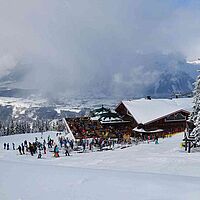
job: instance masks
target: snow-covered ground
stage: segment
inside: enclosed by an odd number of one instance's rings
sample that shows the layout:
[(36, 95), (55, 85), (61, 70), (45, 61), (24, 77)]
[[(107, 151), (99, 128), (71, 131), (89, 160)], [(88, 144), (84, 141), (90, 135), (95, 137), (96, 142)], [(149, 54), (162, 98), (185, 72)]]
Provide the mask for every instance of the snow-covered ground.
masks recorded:
[[(61, 153), (61, 158), (54, 158), (50, 152), (40, 160), (36, 156), (24, 155), (20, 156), (17, 151), (9, 150), (3, 150), (3, 143), (7, 142), (19, 144), (25, 140), (33, 141), (36, 136), (40, 139), (41, 134), (27, 134), (23, 135), (19, 135), (0, 137), (0, 200), (36, 200), (45, 199), (49, 200), (54, 199), (92, 200), (107, 199), (132, 199), (173, 200), (171, 199), (179, 200), (186, 199), (199, 200), (200, 192), (200, 152), (196, 152), (189, 154), (179, 147), (182, 137), (182, 133), (170, 138), (160, 139), (159, 144), (150, 143), (135, 145), (131, 147), (123, 149), (117, 149), (113, 151), (109, 151), (88, 153), (73, 153), (71, 157), (66, 157)], [(44, 133), (43, 138), (47, 138), (49, 134), (55, 138), (55, 132)]]

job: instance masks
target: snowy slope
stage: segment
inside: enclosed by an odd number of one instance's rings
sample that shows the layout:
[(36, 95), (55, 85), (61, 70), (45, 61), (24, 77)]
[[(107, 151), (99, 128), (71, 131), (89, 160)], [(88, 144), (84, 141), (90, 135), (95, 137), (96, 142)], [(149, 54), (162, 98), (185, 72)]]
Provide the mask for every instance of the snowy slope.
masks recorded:
[[(126, 149), (118, 149), (113, 151), (79, 154), (73, 153), (72, 157), (65, 157), (61, 152), (61, 157), (57, 159), (53, 158), (51, 153), (39, 161), (36, 156), (32, 157), (29, 155), (19, 156), (17, 151), (7, 151), (2, 149), (3, 142), (15, 142), (19, 145), (25, 138), (32, 142), (36, 136), (40, 139), (41, 134), (28, 134), (26, 135), (20, 135), (1, 137), (0, 142), (1, 147), (0, 154), (0, 199), (6, 200), (21, 199), (19, 200), (46, 199), (73, 199), (77, 200), (110, 199), (164, 199), (169, 200), (174, 199), (178, 200), (187, 199), (198, 200), (200, 193), (200, 166), (199, 153), (187, 154), (179, 147), (182, 137), (182, 133), (174, 137), (160, 140), (160, 145), (155, 145), (154, 143), (137, 145)], [(45, 139), (50, 134), (53, 138), (56, 134), (52, 132), (44, 134)]]
[(149, 87), (147, 89), (147, 94), (152, 96), (159, 97), (167, 97), (171, 96), (175, 93), (187, 94), (191, 94), (191, 93), (193, 89), (193, 84), (195, 80), (194, 77), (192, 77), (187, 73), (183, 70), (179, 71), (171, 72), (163, 72), (160, 77), (159, 80)]

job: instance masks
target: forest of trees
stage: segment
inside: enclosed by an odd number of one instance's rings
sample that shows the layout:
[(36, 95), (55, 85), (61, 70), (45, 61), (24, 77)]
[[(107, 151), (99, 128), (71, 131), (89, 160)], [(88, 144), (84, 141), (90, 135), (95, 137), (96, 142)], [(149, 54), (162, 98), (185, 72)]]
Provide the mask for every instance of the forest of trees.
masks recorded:
[(22, 121), (12, 121), (14, 120), (7, 122), (1, 122), (0, 120), (0, 136), (10, 135), (17, 134), (31, 133), (36, 132), (43, 132), (47, 131), (52, 130), (52, 127), (50, 127), (50, 121), (37, 120), (32, 122)]

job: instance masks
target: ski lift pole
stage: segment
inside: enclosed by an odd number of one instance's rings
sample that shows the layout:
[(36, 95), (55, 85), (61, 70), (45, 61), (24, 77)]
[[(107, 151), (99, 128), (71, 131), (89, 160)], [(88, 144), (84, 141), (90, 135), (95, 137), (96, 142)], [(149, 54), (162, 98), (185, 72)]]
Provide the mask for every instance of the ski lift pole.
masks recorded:
[(189, 141), (188, 152), (189, 154), (191, 151), (191, 141)]
[(187, 127), (184, 132), (184, 136), (185, 146), (185, 151), (187, 151)]

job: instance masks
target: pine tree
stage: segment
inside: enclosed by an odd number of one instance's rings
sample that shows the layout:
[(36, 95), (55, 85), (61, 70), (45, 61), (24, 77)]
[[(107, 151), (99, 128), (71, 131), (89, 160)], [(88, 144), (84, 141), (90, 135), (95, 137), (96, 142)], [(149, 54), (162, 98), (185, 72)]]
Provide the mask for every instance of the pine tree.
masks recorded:
[(16, 124), (16, 129), (15, 127), (16, 133), (16, 134), (20, 134), (20, 126), (18, 122)]
[(196, 81), (194, 85), (195, 86), (194, 89), (193, 93), (194, 97), (193, 104), (194, 102), (193, 110), (190, 116), (190, 122), (192, 122), (195, 126), (195, 127), (191, 133), (190, 135), (196, 136), (195, 137), (196, 141), (198, 141), (200, 137), (200, 75), (199, 75), (196, 80)]
[(10, 135), (10, 130), (9, 125), (6, 130), (6, 135)]
[(3, 126), (3, 135), (6, 135), (7, 131), (5, 126)]
[(10, 129), (10, 133), (11, 135), (15, 134), (15, 126), (13, 120), (12, 120), (9, 127)]

